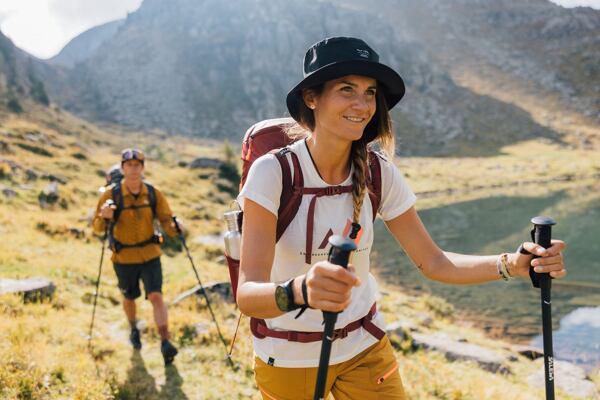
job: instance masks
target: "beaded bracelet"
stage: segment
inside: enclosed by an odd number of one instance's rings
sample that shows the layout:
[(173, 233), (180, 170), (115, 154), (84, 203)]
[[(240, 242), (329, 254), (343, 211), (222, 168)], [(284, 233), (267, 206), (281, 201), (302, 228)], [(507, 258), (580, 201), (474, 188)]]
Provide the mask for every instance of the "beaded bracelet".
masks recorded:
[(502, 278), (503, 280), (507, 281), (512, 278), (512, 277), (509, 272), (508, 267), (508, 253), (502, 253), (498, 258), (496, 264), (497, 269), (498, 273)]

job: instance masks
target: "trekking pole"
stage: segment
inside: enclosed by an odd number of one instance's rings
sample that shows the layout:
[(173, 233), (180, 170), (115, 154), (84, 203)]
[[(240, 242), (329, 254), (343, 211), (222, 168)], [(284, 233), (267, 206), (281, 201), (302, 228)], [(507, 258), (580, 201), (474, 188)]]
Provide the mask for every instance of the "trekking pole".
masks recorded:
[[(533, 268), (530, 268), (530, 276), (534, 287), (541, 288), (542, 325), (543, 333), (544, 364), (545, 374), (545, 380), (546, 400), (554, 400), (554, 366), (552, 338), (551, 296), (551, 278), (549, 273), (538, 273), (534, 272)], [(551, 245), (551, 227), (557, 223), (551, 218), (542, 216), (533, 217), (531, 221), (534, 225), (534, 229), (531, 232), (532, 240), (537, 244), (548, 249)], [(534, 256), (534, 258), (539, 258), (539, 256)]]
[[(324, 329), (321, 350), (314, 396), (314, 400), (320, 400), (324, 399), (324, 394), (328, 369), (332, 343), (334, 339), (334, 330), (338, 313), (334, 312), (323, 311), (324, 325)], [(334, 235), (329, 238), (329, 242), (331, 246), (328, 258), (328, 262), (347, 268), (351, 252), (357, 248), (353, 241), (338, 235)]]
[(189, 259), (202, 293), (206, 301), (208, 309), (215, 324), (218, 334), (223, 345), (225, 349), (226, 357), (227, 360), (232, 369), (235, 371), (235, 366), (228, 351), (227, 345), (219, 327), (217, 320), (213, 311), (211, 305), (209, 298), (203, 286), (200, 278), (192, 258), (181, 229), (178, 224), (176, 216), (173, 216), (172, 218), (180, 240), (183, 246), (186, 251), (188, 259)]
[(98, 276), (96, 282), (95, 293), (94, 297), (92, 317), (89, 330), (88, 341), (88, 346), (91, 350), (91, 348), (93, 329), (95, 318), (95, 313), (97, 304), (97, 300), (99, 292), (99, 286), (101, 277), (103, 261), (105, 250), (107, 237), (108, 237), (109, 228), (112, 223), (105, 219), (105, 228), (102, 240), (102, 245), (100, 261), (99, 266)]

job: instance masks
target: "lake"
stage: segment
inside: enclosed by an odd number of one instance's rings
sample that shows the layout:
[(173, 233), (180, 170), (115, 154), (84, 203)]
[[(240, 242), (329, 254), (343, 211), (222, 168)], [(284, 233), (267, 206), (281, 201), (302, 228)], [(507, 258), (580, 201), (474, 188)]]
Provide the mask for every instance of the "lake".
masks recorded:
[[(564, 255), (569, 275), (561, 280), (552, 280), (552, 305), (554, 336), (554, 350), (556, 358), (576, 362), (589, 370), (600, 364), (600, 187), (587, 186), (545, 193), (538, 196), (499, 195), (467, 201), (453, 202), (452, 198), (441, 199), (438, 206), (418, 211), (420, 216), (434, 240), (443, 250), (468, 254), (496, 254), (515, 250), (520, 243), (530, 239), (531, 218), (538, 215), (552, 216), (558, 223), (553, 228), (552, 237), (567, 241), (568, 248)], [(541, 346), (541, 320), (540, 291), (532, 286), (530, 281), (523, 279), (465, 286), (441, 284), (424, 278), (387, 231), (383, 223), (379, 220), (376, 227), (376, 242), (374, 246), (374, 272), (388, 285), (397, 285), (411, 293), (428, 293), (444, 298), (493, 337), (500, 337), (508, 342), (530, 343)]]

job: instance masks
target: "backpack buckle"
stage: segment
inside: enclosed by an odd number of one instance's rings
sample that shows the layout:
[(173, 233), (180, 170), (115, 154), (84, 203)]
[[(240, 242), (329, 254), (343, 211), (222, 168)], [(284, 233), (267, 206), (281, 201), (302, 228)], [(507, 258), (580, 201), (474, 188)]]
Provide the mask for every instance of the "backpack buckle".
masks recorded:
[(333, 342), (334, 341), (337, 339), (343, 339), (347, 337), (348, 335), (348, 329), (349, 328), (345, 327), (335, 330), (334, 330), (331, 341)]
[(331, 196), (340, 194), (342, 191), (342, 187), (340, 186), (328, 186), (325, 191), (325, 195), (327, 196)]

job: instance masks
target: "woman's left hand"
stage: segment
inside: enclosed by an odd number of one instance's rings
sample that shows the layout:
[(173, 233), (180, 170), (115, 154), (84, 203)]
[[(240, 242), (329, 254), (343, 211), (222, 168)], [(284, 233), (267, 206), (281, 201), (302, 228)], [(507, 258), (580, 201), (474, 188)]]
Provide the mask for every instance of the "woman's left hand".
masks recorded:
[[(549, 273), (552, 278), (561, 278), (565, 277), (567, 273), (564, 264), (562, 252), (567, 246), (562, 240), (552, 240), (550, 248), (546, 249), (532, 242), (527, 242), (523, 243), (523, 248), (533, 254), (523, 254), (518, 251), (509, 255), (508, 270), (509, 274), (514, 277), (529, 277), (529, 273), (530, 267), (534, 267), (534, 271), (538, 273)], [(540, 258), (532, 259), (534, 255), (540, 256)]]

